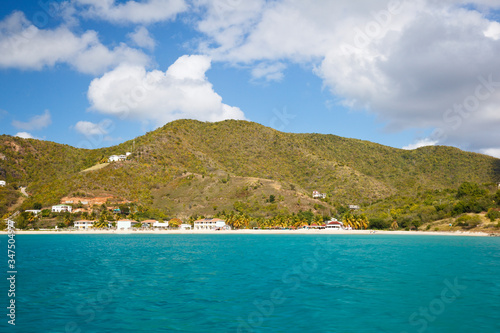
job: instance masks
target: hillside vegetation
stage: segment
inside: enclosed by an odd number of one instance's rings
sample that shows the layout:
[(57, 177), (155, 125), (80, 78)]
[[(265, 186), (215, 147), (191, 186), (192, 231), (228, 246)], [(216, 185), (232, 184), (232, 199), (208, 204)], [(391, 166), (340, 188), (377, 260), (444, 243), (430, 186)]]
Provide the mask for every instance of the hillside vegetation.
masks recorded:
[[(344, 212), (347, 204), (361, 205), (361, 211), (370, 217), (390, 221), (407, 212), (412, 214), (427, 205), (435, 207), (436, 202), (456, 204), (456, 191), (463, 182), (479, 184), (493, 196), (496, 190), (494, 186), (500, 179), (500, 159), (441, 146), (425, 147), (411, 151), (397, 149), (365, 141), (344, 138), (333, 135), (283, 133), (252, 122), (231, 120), (215, 123), (190, 120), (175, 121), (135, 139), (113, 147), (92, 150), (80, 149), (51, 142), (0, 135), (0, 179), (5, 179), (9, 186), (0, 192), (0, 202), (5, 203), (0, 213), (4, 214), (17, 200), (17, 186), (27, 186), (30, 196), (22, 205), (26, 210), (39, 202), (45, 207), (58, 203), (64, 196), (104, 197), (111, 196), (117, 201), (130, 201), (170, 216), (186, 217), (198, 214), (208, 216), (233, 212), (259, 218), (265, 218), (311, 210), (314, 214), (333, 215)], [(127, 151), (133, 152), (126, 161), (114, 162), (105, 167), (97, 166), (112, 154), (123, 154)], [(314, 189), (327, 194), (327, 199), (312, 199), (311, 194)], [(405, 207), (411, 203), (418, 204), (418, 209)], [(391, 215), (391, 209), (401, 209), (400, 213)], [(435, 218), (444, 216), (435, 214)]]

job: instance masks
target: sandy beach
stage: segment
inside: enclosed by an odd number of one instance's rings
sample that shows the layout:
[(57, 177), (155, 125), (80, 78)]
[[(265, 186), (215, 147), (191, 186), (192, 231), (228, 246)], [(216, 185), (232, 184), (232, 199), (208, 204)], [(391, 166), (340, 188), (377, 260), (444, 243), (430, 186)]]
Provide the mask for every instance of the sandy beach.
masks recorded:
[[(280, 235), (371, 235), (375, 236), (380, 235), (411, 235), (434, 236), (464, 236), (481, 237), (490, 236), (490, 233), (482, 232), (471, 232), (463, 231), (447, 232), (425, 231), (401, 231), (345, 230), (317, 230), (311, 229), (289, 230), (263, 230), (241, 229), (239, 230), (228, 230), (224, 231), (206, 230), (73, 230), (71, 231), (67, 230), (63, 231), (47, 230), (32, 231), (17, 230), (14, 232), (18, 235), (27, 234), (84, 234), (90, 235), (95, 234), (186, 234), (214, 234), (239, 235), (243, 234), (262, 235), (269, 235), (273, 234)], [(4, 231), (0, 233), (8, 234)]]

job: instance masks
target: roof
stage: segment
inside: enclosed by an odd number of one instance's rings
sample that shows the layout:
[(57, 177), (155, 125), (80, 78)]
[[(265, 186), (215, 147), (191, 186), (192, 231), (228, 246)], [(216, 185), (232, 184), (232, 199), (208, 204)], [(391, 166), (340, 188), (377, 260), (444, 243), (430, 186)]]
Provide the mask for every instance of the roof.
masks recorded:
[(224, 222), (226, 221), (221, 219), (215, 218), (204, 218), (206, 219), (201, 219), (194, 221), (195, 223), (198, 222)]
[(148, 219), (150, 220), (145, 220), (141, 222), (143, 223), (151, 223), (160, 222), (156, 220)]

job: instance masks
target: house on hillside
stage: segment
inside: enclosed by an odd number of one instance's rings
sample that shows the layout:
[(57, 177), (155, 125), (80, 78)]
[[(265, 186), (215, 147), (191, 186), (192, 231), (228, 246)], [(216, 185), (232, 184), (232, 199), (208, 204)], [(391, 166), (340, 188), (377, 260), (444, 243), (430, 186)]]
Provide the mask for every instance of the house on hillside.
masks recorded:
[(0, 186), (4, 187), (5, 185), (6, 187), (6, 181), (2, 180), (0, 180)]
[(84, 220), (74, 221), (74, 227), (77, 229), (82, 230), (86, 230), (93, 227), (93, 225), (95, 222), (96, 221)]
[(125, 161), (131, 154), (130, 152), (126, 152), (126, 154), (124, 155), (112, 155), (108, 158), (108, 162)]
[(60, 213), (63, 212), (72, 212), (72, 206), (68, 205), (64, 205), (60, 204), (62, 205), (56, 205), (52, 206), (52, 212)]
[(131, 220), (120, 220), (116, 222), (116, 226), (118, 230), (124, 230), (129, 229), (138, 224), (139, 224), (139, 222)]
[(359, 210), (360, 208), (360, 206), (358, 205), (349, 205), (349, 209), (352, 210)]
[(227, 229), (227, 227), (225, 221), (221, 219), (211, 218), (213, 219), (211, 219), (207, 218), (194, 221), (194, 230), (220, 230)]
[(32, 213), (35, 215), (37, 215), (41, 213), (41, 210), (35, 209), (31, 209), (33, 210), (25, 210), (25, 212)]
[(313, 198), (318, 199), (325, 199), (326, 197), (326, 193), (320, 193), (320, 192), (315, 190), (314, 192), (313, 190), (312, 196)]

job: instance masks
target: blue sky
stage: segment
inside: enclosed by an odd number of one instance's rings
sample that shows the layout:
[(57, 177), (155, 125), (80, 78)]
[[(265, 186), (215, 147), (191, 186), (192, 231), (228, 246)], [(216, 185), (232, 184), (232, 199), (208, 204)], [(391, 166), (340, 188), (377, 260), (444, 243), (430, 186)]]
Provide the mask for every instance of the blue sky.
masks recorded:
[(119, 1), (108, 0), (16, 1), (9, 0), (3, 3), (0, 14), (0, 133), (53, 141), (79, 147), (94, 148), (113, 145), (136, 137), (176, 119), (189, 118), (210, 121), (229, 119), (246, 119), (287, 132), (332, 134), (371, 141), (399, 148), (411, 149), (425, 145), (447, 145), (500, 157), (500, 46), (499, 1), (439, 1), (321, 1), (165, 0)]

